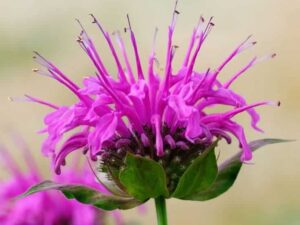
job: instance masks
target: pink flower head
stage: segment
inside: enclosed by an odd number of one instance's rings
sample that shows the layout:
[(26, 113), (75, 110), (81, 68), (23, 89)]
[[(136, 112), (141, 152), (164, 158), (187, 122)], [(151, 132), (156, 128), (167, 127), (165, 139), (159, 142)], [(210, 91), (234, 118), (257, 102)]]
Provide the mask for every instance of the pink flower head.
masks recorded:
[[(106, 217), (109, 214), (92, 206), (80, 203), (75, 200), (69, 200), (61, 193), (56, 191), (44, 192), (18, 199), (16, 198), (29, 189), (33, 185), (41, 182), (45, 179), (39, 174), (31, 155), (23, 144), (23, 158), (27, 164), (28, 168), (27, 173), (21, 170), (8, 152), (4, 147), (0, 147), (1, 160), (1, 164), (10, 174), (9, 180), (0, 182), (0, 225), (61, 225), (104, 225)], [(103, 192), (104, 188), (98, 183), (94, 181), (94, 177), (88, 168), (81, 167), (74, 161), (74, 165), (60, 176), (53, 174), (52, 179), (58, 182), (79, 184), (88, 186)], [(113, 213), (117, 225), (122, 225), (123, 223), (118, 212)]]
[[(77, 98), (77, 102), (69, 106), (58, 106), (27, 96), (29, 100), (50, 106), (53, 110), (45, 118), (45, 128), (41, 131), (48, 135), (42, 146), (44, 154), (52, 157), (56, 172), (60, 174), (60, 167), (65, 164), (65, 159), (68, 154), (76, 150), (83, 149), (94, 161), (99, 159), (112, 166), (124, 158), (127, 152), (147, 156), (157, 160), (178, 155), (190, 155), (202, 151), (216, 139), (224, 139), (230, 144), (232, 136), (237, 139), (242, 150), (241, 161), (251, 160), (252, 155), (247, 142), (243, 126), (236, 122), (234, 118), (237, 114), (246, 113), (250, 115), (252, 128), (261, 132), (257, 125), (261, 116), (253, 108), (271, 103), (266, 101), (248, 104), (243, 97), (231, 89), (231, 84), (245, 72), (260, 61), (274, 57), (275, 54), (260, 58), (255, 57), (247, 64), (238, 71), (227, 82), (222, 82), (218, 79), (222, 71), (231, 60), (256, 43), (249, 37), (235, 48), (223, 62), (216, 69), (206, 69), (202, 71), (196, 71), (195, 66), (200, 50), (214, 25), (212, 18), (206, 21), (202, 16), (192, 33), (189, 45), (181, 67), (177, 72), (173, 70), (173, 60), (177, 46), (173, 42), (173, 38), (178, 11), (175, 10), (171, 23), (168, 28), (168, 43), (166, 49), (166, 59), (162, 74), (156, 67), (156, 59), (154, 46), (150, 55), (147, 68), (142, 68), (136, 39), (128, 18), (128, 26), (125, 30), (131, 41), (132, 48), (135, 58), (135, 63), (130, 61), (120, 32), (113, 32), (117, 44), (120, 49), (120, 54), (118, 54), (110, 34), (105, 30), (97, 19), (92, 15), (93, 21), (106, 40), (112, 54), (117, 71), (117, 78), (109, 73), (102, 60), (100, 54), (96, 49), (93, 41), (80, 23), (82, 30), (78, 39), (79, 44), (95, 66), (96, 75), (84, 78), (82, 87), (77, 85), (52, 63), (36, 52), (34, 59), (45, 69), (35, 69), (38, 73), (51, 77), (69, 89)], [(206, 110), (222, 105), (229, 106), (230, 110), (212, 113)]]

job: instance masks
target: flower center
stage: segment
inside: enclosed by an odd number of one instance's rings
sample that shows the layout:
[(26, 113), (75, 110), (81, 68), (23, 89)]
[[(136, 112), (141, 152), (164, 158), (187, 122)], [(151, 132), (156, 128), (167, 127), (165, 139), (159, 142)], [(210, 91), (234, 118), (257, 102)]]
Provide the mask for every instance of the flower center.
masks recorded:
[(184, 137), (184, 129), (179, 128), (171, 135), (170, 130), (167, 126), (164, 126), (162, 133), (163, 134), (164, 156), (157, 156), (155, 145), (155, 134), (151, 128), (145, 126), (143, 135), (136, 133), (127, 138), (119, 137), (112, 143), (108, 146), (104, 148), (100, 156), (100, 162), (99, 171), (107, 174), (109, 179), (117, 178), (117, 175), (122, 167), (124, 166), (124, 162), (127, 152), (144, 157), (149, 158), (159, 163), (164, 169), (167, 176), (167, 186), (170, 191), (174, 191), (180, 178), (186, 169), (197, 156), (203, 153), (203, 151), (212, 143), (200, 141), (196, 141), (192, 143)]

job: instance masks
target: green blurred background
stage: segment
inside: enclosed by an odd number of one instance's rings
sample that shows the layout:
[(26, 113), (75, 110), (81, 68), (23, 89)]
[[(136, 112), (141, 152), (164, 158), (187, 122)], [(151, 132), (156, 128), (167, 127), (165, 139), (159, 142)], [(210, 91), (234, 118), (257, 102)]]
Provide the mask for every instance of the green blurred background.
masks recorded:
[[(163, 63), (167, 36), (167, 26), (170, 21), (174, 2), (170, 0), (118, 0), (87, 0), (83, 1), (73, 0), (54, 0), (50, 1), (40, 0), (0, 0), (0, 140), (8, 146), (17, 158), (18, 151), (9, 140), (9, 133), (17, 131), (25, 137), (45, 174), (48, 169), (48, 161), (41, 156), (39, 147), (43, 137), (35, 132), (42, 127), (43, 116), (49, 109), (30, 103), (13, 103), (6, 100), (10, 96), (21, 96), (26, 93), (60, 104), (69, 104), (75, 99), (70, 93), (54, 81), (36, 75), (30, 71), (36, 66), (32, 60), (32, 51), (37, 50), (55, 63), (78, 83), (84, 76), (93, 74), (94, 69), (75, 40), (80, 30), (74, 19), (79, 18), (102, 50), (106, 63), (113, 74), (112, 60), (96, 27), (91, 24), (89, 13), (94, 13), (108, 31), (122, 30), (126, 23), (126, 13), (130, 14), (131, 20), (145, 64), (150, 51), (155, 25), (159, 28), (157, 48), (158, 57)], [(175, 43), (180, 46), (175, 59), (175, 69), (179, 66), (184, 54), (193, 27), (202, 13), (206, 18), (213, 16), (216, 25), (206, 43), (197, 64), (198, 70), (205, 70), (208, 66), (215, 68), (230, 52), (241, 41), (251, 33), (259, 44), (253, 49), (243, 54), (228, 67), (221, 76), (221, 80), (227, 80), (232, 73), (245, 64), (252, 56), (275, 52), (279, 55), (273, 60), (260, 64), (248, 72), (235, 83), (233, 88), (244, 95), (250, 103), (259, 100), (280, 100), (282, 104), (280, 108), (266, 107), (258, 109), (262, 116), (261, 127), (266, 131), (263, 135), (250, 130), (248, 116), (238, 116), (239, 121), (246, 125), (248, 140), (265, 137), (278, 137), (292, 139), (299, 139), (300, 105), (299, 45), (300, 37), (299, 25), (300, 17), (300, 2), (296, 0), (230, 0), (226, 1), (208, 0), (182, 0), (179, 4), (180, 16), (176, 28)], [(270, 146), (256, 153), (253, 160), (254, 165), (245, 165), (234, 187), (226, 194), (215, 200), (198, 203), (168, 200), (170, 224), (208, 225), (293, 225), (300, 224), (300, 156), (297, 141), (293, 143)], [(148, 214), (138, 217), (135, 210), (124, 211), (127, 221), (139, 221), (143, 224), (155, 224), (155, 214), (152, 201), (148, 205)], [(235, 144), (230, 146), (222, 145), (222, 156), (230, 154), (238, 149)], [(2, 176), (8, 176), (2, 171)], [(22, 163), (22, 158), (17, 159)]]

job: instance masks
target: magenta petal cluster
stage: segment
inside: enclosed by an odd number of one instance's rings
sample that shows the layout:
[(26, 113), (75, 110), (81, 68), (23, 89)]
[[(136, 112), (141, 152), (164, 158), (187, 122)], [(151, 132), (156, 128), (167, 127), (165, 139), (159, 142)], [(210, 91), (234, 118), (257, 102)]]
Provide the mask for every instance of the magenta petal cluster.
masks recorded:
[[(167, 149), (171, 151), (188, 151), (195, 145), (209, 146), (215, 139), (224, 139), (230, 144), (232, 136), (237, 139), (242, 150), (241, 161), (251, 160), (252, 155), (247, 142), (243, 126), (233, 119), (237, 114), (246, 113), (250, 115), (252, 128), (261, 132), (257, 125), (261, 116), (253, 108), (272, 103), (265, 101), (248, 104), (244, 97), (232, 90), (231, 85), (240, 76), (250, 68), (260, 61), (272, 58), (275, 54), (270, 55), (259, 58), (255, 57), (224, 83), (219, 80), (220, 73), (231, 60), (247, 49), (251, 48), (256, 43), (249, 37), (235, 48), (223, 62), (217, 68), (198, 71), (194, 70), (200, 50), (214, 25), (211, 19), (207, 21), (200, 17), (199, 22), (193, 31), (182, 65), (178, 71), (173, 71), (173, 59), (178, 46), (173, 43), (173, 36), (178, 12), (175, 11), (172, 21), (168, 28), (168, 38), (166, 50), (166, 57), (163, 70), (159, 70), (154, 45), (150, 55), (147, 68), (142, 68), (136, 39), (129, 21), (129, 27), (124, 30), (131, 40), (131, 51), (134, 56), (135, 62), (130, 62), (130, 58), (120, 32), (114, 32), (113, 36), (105, 31), (97, 19), (92, 15), (93, 23), (98, 27), (109, 47), (117, 70), (117, 74), (111, 74), (105, 66), (100, 56), (101, 52), (97, 51), (94, 43), (83, 26), (78, 42), (96, 68), (96, 75), (84, 78), (82, 87), (77, 85), (52, 63), (37, 53), (34, 58), (45, 69), (34, 69), (37, 73), (51, 77), (69, 89), (77, 98), (77, 102), (69, 106), (57, 106), (27, 95), (28, 100), (40, 103), (50, 107), (54, 110), (46, 116), (44, 122), (46, 126), (41, 132), (49, 135), (43, 144), (43, 152), (48, 156), (52, 157), (56, 172), (60, 174), (60, 167), (66, 163), (66, 156), (76, 150), (83, 149), (94, 160), (107, 157), (108, 151), (118, 154), (128, 150), (137, 154), (146, 155), (145, 149), (153, 149), (147, 152), (154, 158), (163, 157)], [(215, 107), (221, 106), (227, 106), (228, 110), (219, 112), (210, 113)], [(116, 42), (112, 40), (114, 36)], [(119, 48), (115, 48), (116, 43)], [(154, 40), (155, 44), (156, 30)]]
[[(101, 225), (105, 224), (106, 216), (110, 214), (103, 211), (92, 206), (80, 203), (75, 200), (68, 200), (62, 193), (55, 191), (37, 193), (37, 194), (22, 198), (17, 198), (32, 186), (45, 180), (40, 174), (29, 152), (25, 149), (27, 151), (19, 157), (26, 161), (28, 167), (26, 172), (21, 170), (6, 149), (1, 147), (1, 163), (10, 174), (10, 178), (5, 181), (0, 181), (0, 224), (3, 225), (85, 225)], [(53, 174), (52, 179), (57, 182), (86, 185), (100, 191), (105, 192), (105, 190), (100, 184), (95, 181), (93, 174), (88, 168), (81, 168), (74, 160), (74, 164), (60, 176)], [(116, 224), (123, 225), (119, 212), (113, 212)]]

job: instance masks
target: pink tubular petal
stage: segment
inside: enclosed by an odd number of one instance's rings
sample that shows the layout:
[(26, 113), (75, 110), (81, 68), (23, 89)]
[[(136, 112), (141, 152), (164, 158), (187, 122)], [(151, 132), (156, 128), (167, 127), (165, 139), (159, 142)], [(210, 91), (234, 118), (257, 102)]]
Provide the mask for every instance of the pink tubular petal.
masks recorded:
[(129, 96), (133, 104), (133, 106), (135, 109), (139, 109), (139, 113), (137, 115), (141, 123), (144, 124), (148, 123), (150, 119), (150, 113), (148, 108), (147, 110), (147, 105), (149, 105), (148, 90), (146, 84), (147, 83), (143, 80), (138, 80), (138, 82), (136, 84), (132, 85), (130, 91)]
[(143, 133), (141, 135), (141, 140), (143, 144), (145, 147), (149, 147), (150, 146), (150, 142), (148, 137)]
[(270, 102), (263, 101), (263, 102), (254, 103), (249, 105), (246, 105), (242, 107), (235, 109), (230, 112), (224, 114), (224, 118), (228, 119), (231, 118), (236, 115), (244, 111), (246, 111), (255, 107), (261, 106), (264, 105), (271, 105), (274, 103)]
[(176, 147), (177, 147), (182, 150), (189, 150), (189, 147), (185, 142), (181, 141), (177, 141), (179, 142), (176, 142)]
[(88, 144), (90, 151), (93, 156), (96, 156), (97, 154), (101, 149), (104, 142), (108, 140), (114, 136), (117, 128), (118, 121), (117, 116), (113, 113), (108, 113), (100, 118), (98, 123), (95, 128), (93, 132), (92, 130), (88, 136)]
[(209, 129), (212, 134), (218, 137), (221, 137), (225, 139), (228, 144), (231, 144), (232, 140), (230, 136), (223, 130), (219, 128), (211, 128)]
[(234, 116), (244, 111), (246, 111), (252, 108), (263, 105), (268, 105), (273, 104), (270, 102), (260, 102), (249, 105), (245, 105), (245, 106), (234, 109), (225, 113), (220, 113), (212, 114), (207, 116), (202, 119), (201, 118), (201, 122), (206, 123), (218, 121), (231, 119)]
[(202, 133), (203, 135), (203, 129), (200, 125), (200, 117), (199, 112), (195, 111), (190, 115), (190, 116), (187, 122), (186, 130), (185, 132), (185, 136), (189, 141), (193, 142), (195, 138), (199, 137)]
[(58, 174), (62, 173), (61, 172), (60, 166), (65, 165), (65, 159), (67, 155), (76, 150), (78, 150), (86, 146), (87, 144), (87, 132), (81, 132), (76, 134), (72, 135), (68, 140), (67, 139), (59, 151), (55, 158), (55, 172)]
[(164, 154), (163, 141), (161, 133), (161, 117), (158, 115), (153, 115), (152, 120), (152, 122), (155, 128), (156, 142), (156, 144), (155, 144), (157, 156), (163, 156)]
[(233, 134), (238, 140), (241, 146), (243, 151), (241, 157), (241, 161), (246, 162), (244, 161), (248, 161), (252, 159), (252, 152), (248, 144), (245, 136), (244, 129), (239, 125), (238, 124), (231, 121), (232, 122), (229, 122), (225, 123), (223, 128), (227, 130)]
[(193, 111), (193, 107), (192, 106), (188, 106), (185, 102), (183, 98), (177, 95), (171, 95), (169, 98), (168, 103), (169, 107), (173, 109), (175, 113), (176, 113), (179, 120), (185, 118), (189, 117), (191, 115)]
[(169, 145), (171, 149), (174, 149), (176, 146), (175, 140), (173, 139), (171, 135), (166, 135), (165, 138), (165, 140)]

